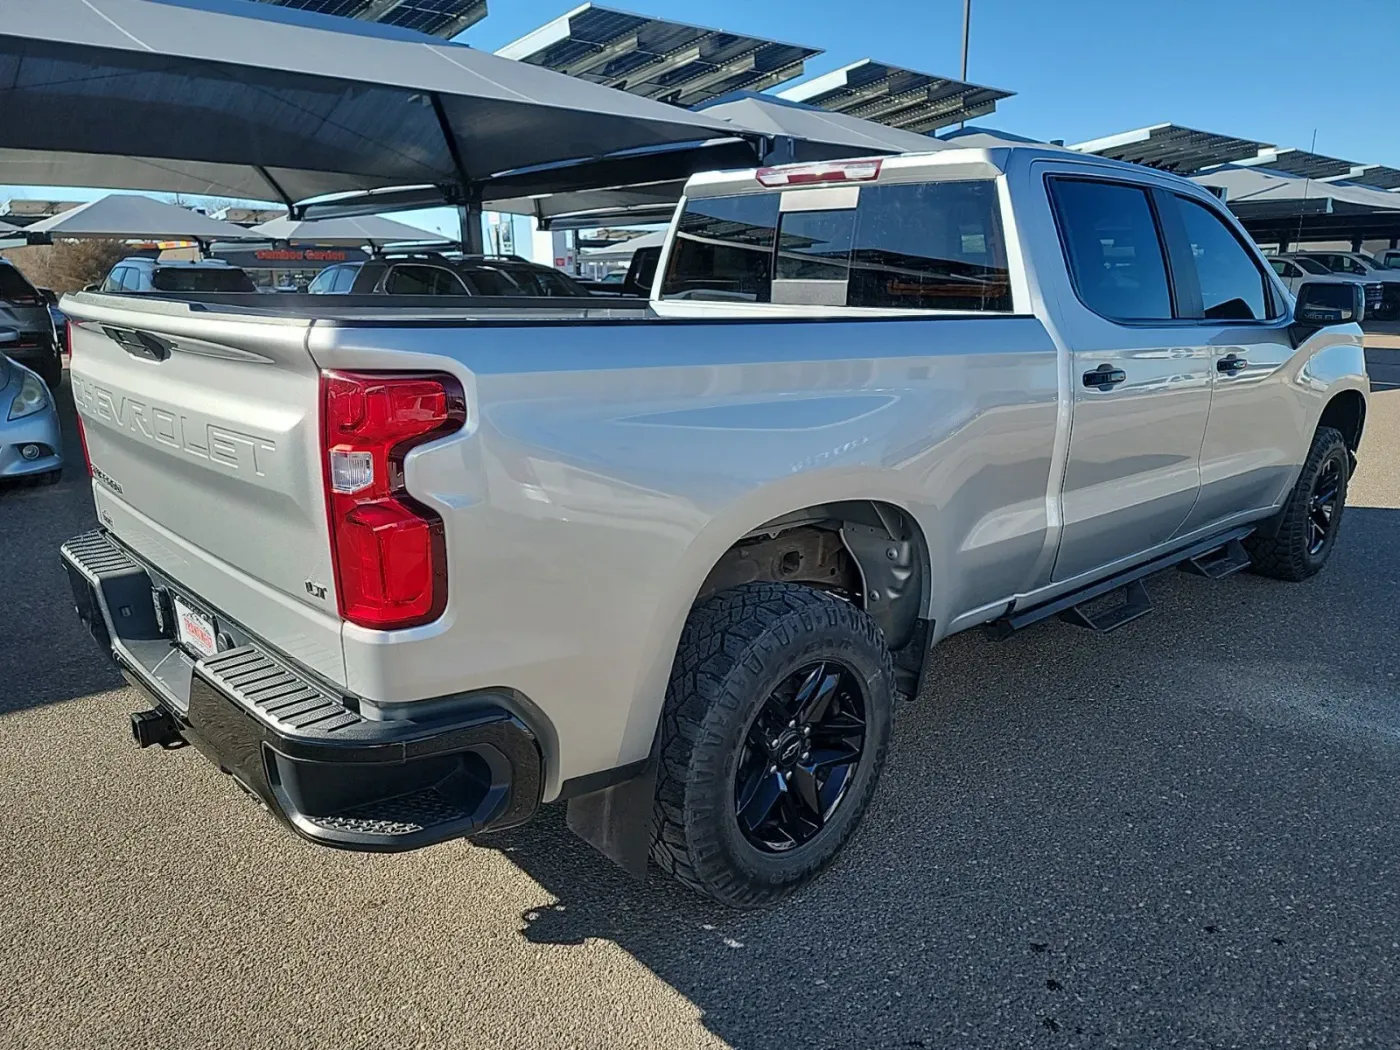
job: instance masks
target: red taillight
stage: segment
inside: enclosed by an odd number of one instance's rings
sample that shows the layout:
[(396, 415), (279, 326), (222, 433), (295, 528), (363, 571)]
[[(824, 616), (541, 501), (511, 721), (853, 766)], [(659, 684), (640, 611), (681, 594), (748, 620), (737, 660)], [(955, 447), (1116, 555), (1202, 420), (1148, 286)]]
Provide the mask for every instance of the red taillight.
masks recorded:
[(89, 477), (93, 476), (92, 464), (85, 433), (85, 429), (81, 415), (76, 415), (77, 430), (85, 464)]
[(766, 187), (782, 187), (834, 182), (867, 181), (876, 179), (881, 171), (882, 160), (872, 159), (760, 168), (756, 174), (757, 180)]
[(436, 374), (321, 372), (321, 416), (323, 467), (339, 608), (343, 619), (373, 629), (403, 628), (427, 623), (441, 615), (447, 600), (446, 555), (442, 521), (437, 514), (408, 496), (403, 485), (403, 460), (410, 448), (459, 429), (465, 422), (465, 401), (460, 384), (451, 376)]

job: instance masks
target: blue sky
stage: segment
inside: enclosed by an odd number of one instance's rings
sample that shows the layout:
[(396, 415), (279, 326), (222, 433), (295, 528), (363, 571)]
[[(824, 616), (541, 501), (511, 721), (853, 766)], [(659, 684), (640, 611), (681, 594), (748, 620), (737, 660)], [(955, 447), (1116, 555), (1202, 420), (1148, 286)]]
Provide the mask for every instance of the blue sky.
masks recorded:
[[(1400, 86), (1392, 70), (1400, 40), (1400, 0), (1163, 0), (974, 0), (969, 80), (1018, 92), (980, 123), (1040, 138), (1062, 138), (1071, 143), (1165, 121), (1308, 149), (1315, 129), (1317, 151), (1362, 163), (1400, 164)], [(867, 57), (928, 72), (956, 75), (960, 67), (961, 0), (620, 0), (615, 7), (826, 49), (806, 67), (809, 77)], [(492, 0), (490, 15), (459, 38), (472, 46), (491, 51), (571, 9), (568, 0)], [(52, 188), (0, 186), (0, 196), (85, 197), (94, 195)], [(1346, 48), (1376, 57), (1371, 65), (1345, 58)]]
[[(1363, 163), (1400, 164), (1400, 82), (1393, 76), (1400, 51), (1400, 0), (973, 0), (969, 80), (1018, 92), (982, 123), (1040, 138), (1062, 138), (1071, 143), (1165, 121), (1307, 149), (1316, 128), (1318, 151)], [(956, 77), (960, 63), (962, 0), (613, 0), (608, 6), (822, 48), (827, 52), (807, 64), (808, 75), (826, 72), (863, 57)], [(491, 0), (489, 16), (460, 38), (476, 47), (493, 50), (571, 9), (568, 0)], [(1374, 57), (1370, 65), (1320, 50), (1332, 44)]]

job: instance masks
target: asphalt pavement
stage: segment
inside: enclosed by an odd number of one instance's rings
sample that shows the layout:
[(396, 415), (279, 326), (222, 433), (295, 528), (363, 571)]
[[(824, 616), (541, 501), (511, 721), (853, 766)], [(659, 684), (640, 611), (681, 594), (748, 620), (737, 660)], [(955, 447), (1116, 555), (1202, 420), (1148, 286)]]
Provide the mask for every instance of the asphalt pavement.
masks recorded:
[(140, 705), (76, 623), (55, 549), (93, 521), (80, 465), (56, 489), (0, 491), (0, 1048), (589, 1047), (895, 1048), (1070, 1047), (1396, 1047), (1400, 1036), (1400, 348), (1373, 354), (1377, 389), (1338, 549), (1322, 577), (1294, 586), (1243, 576), (1216, 583), (1172, 571), (1151, 581), (1157, 612), (1104, 637), (1051, 621), (1000, 643), (973, 631), (939, 647), (925, 696), (899, 710), (889, 766), (863, 827), (828, 874), (776, 910), (742, 915), (706, 903), (658, 877), (635, 885), (569, 834), (556, 810), (518, 831), (399, 856), (367, 856), (320, 849), (293, 838), (193, 751), (136, 750), (125, 717)]

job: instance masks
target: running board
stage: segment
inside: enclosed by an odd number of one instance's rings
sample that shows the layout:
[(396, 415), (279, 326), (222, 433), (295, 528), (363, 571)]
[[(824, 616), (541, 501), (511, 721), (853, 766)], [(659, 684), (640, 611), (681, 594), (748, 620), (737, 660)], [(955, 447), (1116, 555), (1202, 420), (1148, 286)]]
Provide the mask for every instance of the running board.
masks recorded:
[(1223, 579), (1248, 568), (1253, 561), (1238, 537), (1215, 550), (1182, 561), (1177, 567), (1182, 571), (1214, 580)]
[[(1055, 615), (1061, 615), (1069, 622), (1102, 632), (1115, 629), (1151, 611), (1152, 605), (1144, 581), (1146, 577), (1175, 566), (1215, 579), (1223, 578), (1248, 566), (1249, 558), (1240, 541), (1254, 531), (1254, 526), (1245, 526), (1211, 538), (1159, 557), (1039, 605), (1020, 610), (1013, 607), (989, 625), (995, 637), (1003, 639), (1020, 629)], [(1125, 598), (1121, 604), (1094, 614), (1081, 607), (1121, 589)]]

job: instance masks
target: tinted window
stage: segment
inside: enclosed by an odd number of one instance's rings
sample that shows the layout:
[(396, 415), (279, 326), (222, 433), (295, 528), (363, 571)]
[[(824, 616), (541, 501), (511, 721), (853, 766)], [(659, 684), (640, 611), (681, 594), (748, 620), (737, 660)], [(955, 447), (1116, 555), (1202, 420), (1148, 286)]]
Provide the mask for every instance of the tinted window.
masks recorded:
[(1287, 261), (1275, 258), (1268, 259), (1269, 264), (1276, 274), (1286, 279), (1299, 275), (1299, 270)]
[[(587, 296), (588, 292), (566, 275), (553, 269), (522, 266), (509, 266), (502, 269), (520, 289), (516, 294), (531, 296), (560, 297), (574, 297)], [(621, 280), (623, 275), (617, 275), (617, 280)]]
[(1313, 259), (1300, 257), (1294, 260), (1295, 265), (1307, 273), (1315, 275), (1330, 275), (1331, 271), (1325, 266)]
[(662, 289), (663, 296), (674, 298), (770, 302), (772, 254), (778, 217), (779, 194), (750, 195), (690, 200), (680, 218)]
[(173, 292), (187, 292), (236, 293), (256, 291), (252, 281), (243, 270), (232, 267), (157, 267), (151, 274), (151, 285), (154, 290)]
[(1111, 183), (1058, 179), (1051, 183), (1068, 265), (1080, 298), (1092, 311), (1114, 320), (1168, 320), (1173, 314), (1163, 249), (1147, 194), (1143, 189)]
[(359, 265), (339, 267), (337, 271), (331, 291), (337, 294), (349, 294), (353, 288), (359, 273)]
[(1365, 275), (1370, 272), (1362, 263), (1348, 256), (1336, 256), (1336, 269), (1340, 272), (1356, 275)]
[(1013, 308), (995, 183), (984, 180), (862, 187), (855, 223), (847, 304), (851, 306), (979, 311), (1009, 311)]
[(138, 292), (142, 290), (142, 274), (140, 268), (136, 267), (128, 267), (121, 272), (122, 287), (123, 291)]
[(467, 270), (467, 275), (478, 294), (489, 296), (513, 296), (538, 294), (523, 289), (509, 276), (500, 270), (489, 266), (474, 266)]
[(1268, 298), (1264, 278), (1254, 259), (1228, 225), (1209, 208), (1197, 202), (1178, 196), (1179, 209), (1195, 263), (1202, 299), (1203, 317), (1215, 320), (1261, 320), (1269, 317)]
[(333, 291), (338, 272), (343, 268), (337, 267), (330, 267), (321, 271), (309, 284), (307, 290), (309, 294), (328, 294)]
[(119, 267), (114, 269), (108, 274), (101, 287), (101, 291), (118, 291), (122, 290), (123, 284), (123, 279), (127, 268)]
[(853, 209), (786, 212), (781, 215), (774, 278), (784, 280), (815, 280), (843, 282), (847, 280), (856, 214)]
[(38, 292), (14, 266), (7, 264), (0, 264), (0, 299), (18, 303), (37, 303), (42, 301)]
[(400, 265), (393, 268), (385, 284), (385, 292), (389, 294), (412, 295), (465, 295), (469, 294), (461, 279), (455, 274), (440, 267), (416, 265)]

